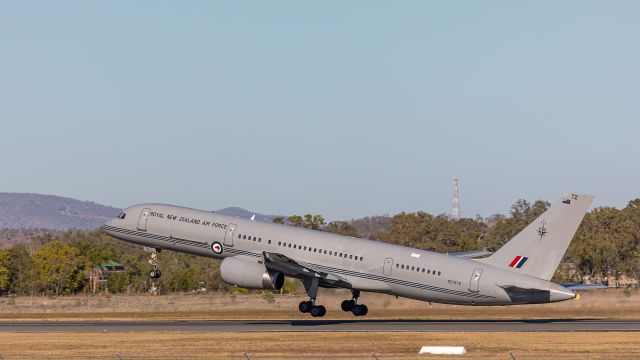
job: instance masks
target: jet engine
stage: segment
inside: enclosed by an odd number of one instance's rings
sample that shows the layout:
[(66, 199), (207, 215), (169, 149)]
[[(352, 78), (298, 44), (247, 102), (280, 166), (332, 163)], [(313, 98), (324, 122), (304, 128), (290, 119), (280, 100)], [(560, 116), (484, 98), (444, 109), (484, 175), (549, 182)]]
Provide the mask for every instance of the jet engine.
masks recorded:
[(269, 290), (280, 289), (284, 286), (284, 274), (280, 272), (276, 271), (267, 270), (263, 264), (233, 257), (229, 257), (224, 259), (221, 264), (220, 269), (221, 278), (227, 283), (250, 289), (265, 289)]

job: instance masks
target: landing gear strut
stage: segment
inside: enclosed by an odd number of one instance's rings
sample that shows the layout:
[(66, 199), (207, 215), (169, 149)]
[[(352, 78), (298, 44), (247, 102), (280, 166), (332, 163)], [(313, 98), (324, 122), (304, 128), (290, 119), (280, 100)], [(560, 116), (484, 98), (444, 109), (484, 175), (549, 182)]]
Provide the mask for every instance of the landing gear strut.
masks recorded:
[(368, 309), (366, 305), (357, 303), (357, 299), (359, 298), (360, 294), (359, 290), (352, 289), (352, 300), (344, 300), (341, 304), (341, 309), (346, 312), (352, 312), (356, 316), (364, 316), (368, 313)]
[[(159, 255), (160, 249), (149, 249), (150, 254), (150, 258), (149, 263), (152, 267), (152, 270), (149, 271), (149, 277), (153, 279), (157, 279), (161, 277), (161, 272), (158, 268), (159, 262)], [(145, 250), (147, 250), (146, 247)]]
[(299, 307), (299, 311), (303, 313), (310, 313), (314, 317), (322, 317), (326, 315), (326, 308), (322, 305), (316, 305), (315, 302), (317, 294), (319, 279), (317, 278), (308, 278), (303, 281), (304, 286), (308, 296), (310, 297), (310, 300), (300, 302)]

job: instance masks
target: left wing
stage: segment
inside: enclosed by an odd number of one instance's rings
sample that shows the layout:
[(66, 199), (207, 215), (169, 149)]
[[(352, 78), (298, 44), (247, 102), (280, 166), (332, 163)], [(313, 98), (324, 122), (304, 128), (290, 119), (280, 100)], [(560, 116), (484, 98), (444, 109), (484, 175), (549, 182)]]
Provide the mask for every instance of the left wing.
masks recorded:
[(318, 278), (321, 284), (326, 287), (352, 288), (350, 282), (334, 274), (319, 270), (308, 264), (302, 264), (284, 255), (277, 253), (263, 252), (264, 264), (267, 269), (281, 272), (285, 275), (303, 280), (307, 278)]

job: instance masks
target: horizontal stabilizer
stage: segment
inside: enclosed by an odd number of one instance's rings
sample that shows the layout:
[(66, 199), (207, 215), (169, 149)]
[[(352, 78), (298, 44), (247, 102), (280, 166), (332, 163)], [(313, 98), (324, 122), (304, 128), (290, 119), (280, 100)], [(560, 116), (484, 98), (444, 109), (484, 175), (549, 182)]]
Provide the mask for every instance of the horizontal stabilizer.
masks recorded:
[(560, 284), (564, 287), (568, 289), (573, 291), (580, 290), (589, 290), (600, 289), (604, 289), (608, 288), (608, 286), (600, 284)]
[(481, 250), (477, 250), (465, 252), (453, 252), (447, 253), (447, 255), (464, 258), (477, 258), (489, 255), (493, 254), (492, 253), (492, 252), (486, 249), (479, 249)]

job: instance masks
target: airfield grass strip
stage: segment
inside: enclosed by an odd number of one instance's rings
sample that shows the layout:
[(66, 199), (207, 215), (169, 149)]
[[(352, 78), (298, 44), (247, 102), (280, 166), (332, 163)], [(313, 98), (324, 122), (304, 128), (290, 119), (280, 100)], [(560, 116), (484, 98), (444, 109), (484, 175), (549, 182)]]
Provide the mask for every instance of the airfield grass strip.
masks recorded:
[(166, 358), (172, 357), (179, 358), (220, 359), (240, 356), (245, 353), (258, 357), (284, 357), (299, 356), (311, 357), (368, 356), (373, 352), (386, 359), (395, 358), (408, 359), (425, 357), (416, 355), (422, 345), (442, 346), (465, 346), (469, 353), (465, 358), (488, 358), (505, 359), (509, 350), (521, 357), (544, 357), (549, 358), (567, 355), (586, 358), (609, 357), (618, 354), (622, 357), (640, 357), (640, 332), (557, 332), (515, 333), (507, 332), (473, 333), (448, 332), (442, 333), (399, 333), (387, 332), (365, 333), (320, 333), (308, 332), (250, 333), (150, 332), (146, 333), (3, 333), (0, 345), (0, 354), (6, 358), (17, 355), (38, 357), (111, 356), (119, 352), (123, 357)]

